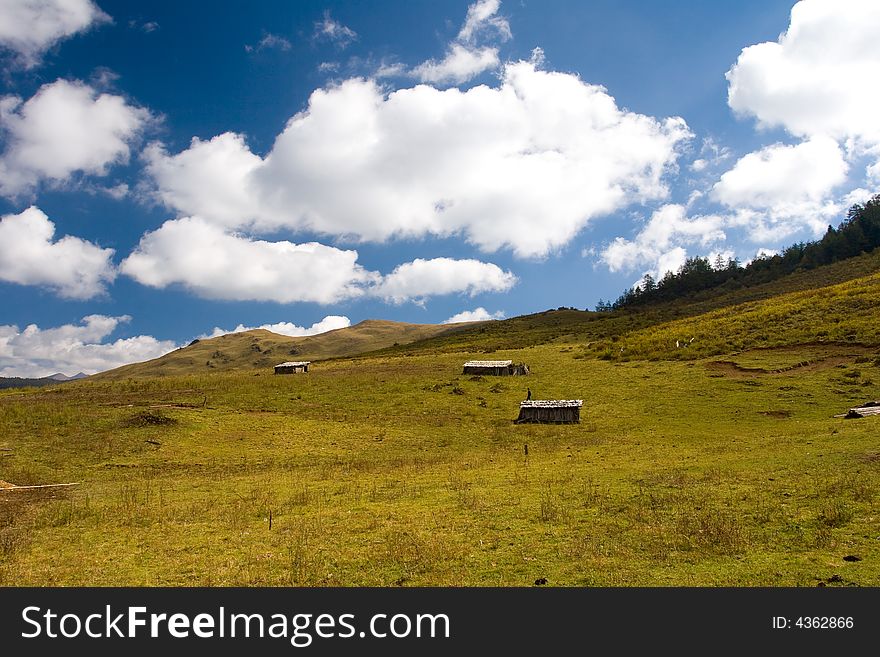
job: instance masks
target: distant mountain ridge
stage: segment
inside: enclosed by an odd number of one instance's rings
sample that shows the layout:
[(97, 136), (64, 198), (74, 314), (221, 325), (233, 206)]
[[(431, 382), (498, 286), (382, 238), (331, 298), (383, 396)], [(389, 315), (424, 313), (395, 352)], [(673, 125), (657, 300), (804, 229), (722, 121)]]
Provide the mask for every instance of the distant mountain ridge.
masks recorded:
[(78, 372), (78, 373), (71, 376), (68, 376), (62, 373), (58, 373), (42, 378), (51, 379), (57, 381), (70, 381), (84, 378), (89, 375), (87, 375), (82, 372)]
[(0, 377), (0, 389), (8, 388), (29, 387), (38, 387), (78, 380), (89, 376), (81, 372), (72, 376), (68, 376), (62, 373), (57, 373), (49, 376), (36, 378), (18, 377)]

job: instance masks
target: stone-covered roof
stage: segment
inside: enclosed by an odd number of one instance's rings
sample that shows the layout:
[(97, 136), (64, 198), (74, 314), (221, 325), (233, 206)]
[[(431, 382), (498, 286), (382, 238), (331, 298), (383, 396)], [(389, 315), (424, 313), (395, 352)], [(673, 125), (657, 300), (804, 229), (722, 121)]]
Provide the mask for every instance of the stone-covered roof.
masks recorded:
[(583, 400), (578, 399), (576, 400), (530, 400), (521, 402), (521, 408), (556, 408), (579, 407), (583, 406)]

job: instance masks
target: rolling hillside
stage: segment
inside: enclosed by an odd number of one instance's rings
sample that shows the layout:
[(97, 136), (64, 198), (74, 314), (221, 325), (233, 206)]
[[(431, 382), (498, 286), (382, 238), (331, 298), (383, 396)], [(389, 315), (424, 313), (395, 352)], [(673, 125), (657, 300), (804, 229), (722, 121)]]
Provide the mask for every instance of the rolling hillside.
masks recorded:
[(817, 289), (790, 293), (763, 300), (744, 303), (699, 315), (652, 326), (590, 345), (590, 351), (602, 358), (617, 359), (691, 360), (749, 349), (803, 345), (815, 343), (838, 344), (854, 344), (872, 347), (880, 346), (880, 324), (877, 320), (880, 307), (880, 272), (872, 275)]
[[(633, 310), (598, 312), (562, 308), (496, 321), (449, 325), (413, 324), (368, 319), (354, 326), (308, 337), (289, 337), (258, 329), (197, 341), (151, 361), (124, 366), (95, 376), (111, 379), (193, 374), (269, 368), (286, 360), (313, 360), (370, 355), (406, 356), (429, 353), (470, 352), (489, 354), (501, 349), (515, 349), (554, 342), (584, 344), (590, 353), (604, 357), (653, 358), (658, 347), (667, 351), (663, 358), (691, 358), (749, 346), (818, 340), (874, 342), (876, 332), (863, 315), (872, 311), (880, 266), (880, 251), (822, 267), (798, 272), (770, 283), (723, 293), (704, 291), (686, 298)], [(759, 332), (739, 323), (717, 323), (727, 309), (736, 308), (734, 315), (748, 308), (754, 322), (778, 321), (780, 314), (792, 313), (792, 305), (805, 308), (786, 320), (786, 326), (801, 317), (810, 330), (785, 332), (785, 337), (767, 342)], [(822, 334), (822, 319), (809, 310), (821, 308), (826, 317), (838, 316), (833, 306), (843, 298), (847, 315)], [(671, 350), (677, 340), (689, 339), (695, 331), (716, 337), (687, 352)], [(704, 315), (709, 323), (702, 329), (697, 328)], [(853, 282), (845, 291), (832, 287), (844, 285)], [(815, 294), (820, 301), (815, 307), (811, 300)], [(751, 312), (759, 303), (764, 310)], [(778, 305), (778, 312), (768, 310)]]
[[(380, 320), (367, 320), (350, 327), (308, 337), (289, 337), (258, 329), (198, 341), (152, 361), (124, 366), (95, 376), (109, 379), (206, 373), (269, 368), (286, 360), (320, 360), (343, 357), (384, 355), (401, 356), (431, 353), (472, 352), (490, 354), (496, 351), (550, 343), (583, 344), (592, 355), (616, 358), (655, 358), (657, 349), (664, 350), (663, 358), (690, 358), (752, 346), (794, 344), (801, 340), (858, 341), (872, 344), (878, 339), (869, 316), (873, 311), (880, 268), (880, 251), (825, 266), (797, 272), (776, 281), (724, 293), (703, 291), (690, 297), (633, 310), (598, 312), (561, 308), (497, 321), (447, 325), (411, 324)], [(770, 320), (772, 331), (784, 315), (786, 328), (801, 319), (803, 330), (783, 332), (768, 342), (765, 331), (756, 331), (754, 324)], [(689, 340), (695, 332), (714, 337), (689, 350), (675, 350), (675, 340)], [(732, 319), (748, 309), (752, 322), (746, 325)], [(839, 317), (823, 334), (823, 320)], [(846, 309), (842, 316), (835, 304), (842, 301)]]
[(269, 368), (281, 362), (293, 360), (316, 360), (349, 356), (461, 330), (470, 325), (448, 325), (412, 324), (380, 320), (366, 320), (356, 325), (313, 336), (301, 337), (284, 336), (261, 329), (229, 334), (215, 338), (199, 340), (154, 360), (125, 366), (99, 374), (100, 378), (115, 379), (133, 377), (162, 376), (264, 368)]
[[(859, 286), (875, 287), (875, 275), (880, 273), (880, 250), (854, 258), (809, 270), (801, 270), (778, 280), (732, 291), (709, 290), (671, 301), (634, 309), (609, 312), (593, 312), (567, 308), (559, 308), (503, 320), (463, 326), (459, 331), (439, 334), (411, 344), (388, 347), (382, 350), (382, 355), (404, 355), (475, 351), (489, 353), (504, 349), (517, 349), (547, 343), (583, 343), (597, 353), (614, 343), (640, 331), (660, 330), (668, 324), (690, 318), (698, 324), (700, 316), (715, 317), (724, 309), (751, 308), (751, 304), (763, 302), (765, 311), (778, 302), (800, 304), (809, 313), (812, 294), (823, 300), (820, 306), (829, 308), (828, 295), (838, 294), (830, 288), (852, 281), (854, 285), (844, 296), (849, 299), (854, 293), (861, 299), (849, 309), (856, 315), (844, 321), (850, 324), (865, 320), (864, 329), (872, 336), (876, 335), (866, 318), (876, 312), (875, 302), (880, 303), (873, 292), (859, 291)], [(818, 333), (826, 320), (818, 313), (810, 317), (811, 330), (783, 335), (780, 343), (796, 344), (798, 340), (824, 339)], [(747, 332), (739, 337), (731, 336), (730, 344), (741, 344), (752, 339)], [(836, 340), (840, 326), (829, 327), (827, 340)], [(702, 333), (719, 332), (724, 326), (712, 324)], [(748, 328), (759, 345), (761, 333), (755, 333), (753, 325)], [(872, 338), (867, 335), (849, 339), (870, 342)], [(742, 326), (725, 325), (729, 331), (740, 331)], [(667, 341), (673, 347), (680, 334)], [(680, 358), (681, 354), (670, 353), (663, 357)], [(679, 326), (668, 329), (675, 334)]]
[[(880, 581), (878, 416), (846, 420), (846, 410), (880, 398), (880, 258), (877, 253), (720, 296), (691, 298), (632, 312), (586, 312), (566, 308), (476, 325), (424, 326), (372, 321), (316, 336), (295, 339), (258, 330), (195, 342), (162, 358), (50, 388), (0, 391), (0, 586), (529, 586), (540, 580), (555, 586), (872, 586)], [(580, 422), (566, 425), (513, 423), (529, 389), (536, 399), (584, 399)], [(462, 372), (462, 361), (484, 355), (529, 363), (528, 377), (471, 376)], [(306, 376), (272, 376), (271, 364), (296, 359), (327, 359)]]

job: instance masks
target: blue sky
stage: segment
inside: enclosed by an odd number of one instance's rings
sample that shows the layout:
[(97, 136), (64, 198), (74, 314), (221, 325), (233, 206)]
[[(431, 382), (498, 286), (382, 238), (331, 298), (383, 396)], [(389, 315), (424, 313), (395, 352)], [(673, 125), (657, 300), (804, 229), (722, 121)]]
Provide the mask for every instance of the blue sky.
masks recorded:
[(659, 276), (695, 255), (750, 258), (816, 236), (880, 187), (880, 122), (875, 111), (878, 91), (863, 83), (880, 75), (880, 9), (870, 0), (736, 1), (649, 1), (301, 2), (133, 3), (114, 0), (11, 0), (0, 9), (0, 375), (23, 376), (96, 371), (157, 356), (196, 337), (259, 325), (296, 336), (376, 318), (422, 323), (514, 316), (560, 306), (593, 308), (599, 299), (612, 300), (647, 273)]

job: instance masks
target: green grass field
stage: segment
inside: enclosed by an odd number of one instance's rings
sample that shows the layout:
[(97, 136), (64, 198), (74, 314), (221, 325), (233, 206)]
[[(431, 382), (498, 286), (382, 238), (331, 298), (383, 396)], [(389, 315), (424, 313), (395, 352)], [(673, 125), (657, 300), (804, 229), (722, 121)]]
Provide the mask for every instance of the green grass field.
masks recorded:
[[(0, 479), (19, 485), (82, 482), (70, 488), (0, 491), (0, 585), (531, 585), (540, 576), (559, 586), (672, 585), (876, 585), (880, 578), (880, 449), (877, 419), (843, 420), (831, 416), (880, 394), (876, 351), (788, 373), (744, 376), (707, 366), (714, 360), (610, 362), (584, 356), (583, 344), (565, 341), (492, 354), (529, 363), (532, 376), (474, 378), (460, 374), (462, 362), (478, 352), (340, 359), (316, 364), (308, 375), (274, 376), (267, 370), (142, 379), (81, 381), (48, 389), (0, 392)], [(579, 425), (513, 425), (527, 385), (536, 398), (584, 398)], [(791, 351), (779, 350), (777, 361), (789, 363)]]
[[(451, 329), (375, 321), (305, 340), (258, 332), (205, 340), (152, 362), (53, 387), (0, 391), (0, 585), (229, 585), (528, 586), (540, 578), (555, 586), (681, 585), (810, 586), (876, 585), (880, 580), (880, 416), (851, 420), (832, 417), (880, 396), (880, 255), (872, 254), (765, 285), (633, 312), (595, 313), (566, 309)], [(583, 398), (582, 422), (572, 425), (513, 425), (528, 386), (536, 398)], [(476, 377), (460, 374), (464, 360), (483, 357), (524, 361), (532, 367), (529, 377)], [(318, 361), (306, 375), (273, 376), (271, 363), (308, 352)], [(21, 489), (58, 482), (75, 486)], [(342, 359), (368, 347), (381, 351)]]

